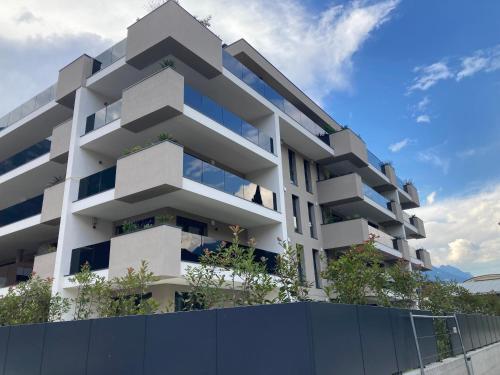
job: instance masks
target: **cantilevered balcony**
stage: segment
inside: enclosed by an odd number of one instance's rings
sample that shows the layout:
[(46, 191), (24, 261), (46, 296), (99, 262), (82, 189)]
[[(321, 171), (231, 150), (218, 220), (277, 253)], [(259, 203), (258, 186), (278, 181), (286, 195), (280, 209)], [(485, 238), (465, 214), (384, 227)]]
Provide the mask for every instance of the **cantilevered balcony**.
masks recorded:
[(432, 264), (430, 254), (427, 250), (423, 249), (418, 249), (416, 250), (417, 258), (422, 261), (422, 268), (425, 270), (432, 270)]
[(160, 225), (154, 227), (140, 230), (135, 232), (122, 234), (111, 239), (111, 243), (109, 259), (109, 271), (108, 275), (110, 278), (123, 276), (127, 273), (127, 269), (131, 267), (135, 269), (139, 268), (143, 260), (148, 263), (150, 271), (159, 277), (164, 278), (179, 277), (181, 273), (181, 229), (168, 225)]
[(379, 223), (394, 222), (400, 222), (395, 213), (391, 211), (392, 202), (387, 198), (363, 182), (360, 176), (354, 173), (321, 181), (317, 183), (318, 193), (318, 203), (327, 207), (335, 207), (335, 210), (344, 216), (348, 216), (353, 212), (358, 212), (361, 216), (369, 218), (375, 222)]
[(361, 218), (322, 224), (322, 232), (325, 249), (345, 249), (362, 243), (368, 240), (371, 233), (375, 238), (375, 244), (378, 249), (382, 251), (387, 259), (395, 259), (404, 257), (397, 247), (396, 239), (388, 234), (368, 224), (368, 220)]
[(99, 243), (85, 246), (72, 250), (71, 261), (70, 266), (69, 275), (75, 274), (81, 271), (82, 266), (88, 264), (91, 271), (96, 271), (106, 269), (109, 267), (110, 250), (110, 241), (107, 241)]
[(2, 161), (0, 163), (0, 175), (3, 175), (46, 154), (50, 153), (51, 145), (51, 141), (47, 139), (43, 139), (35, 144)]
[(42, 194), (19, 203), (9, 207), (0, 210), (0, 227), (6, 226), (13, 223), (35, 216), (40, 214), (42, 210), (43, 198), (43, 194)]
[(350, 129), (346, 128), (329, 135), (330, 141), (330, 145), (334, 146), (335, 152), (334, 161), (336, 163), (345, 161), (351, 163), (357, 167), (366, 167), (371, 159), (369, 159), (368, 151), (364, 142), (361, 138)]
[(405, 183), (401, 189), (400, 194), (400, 199), (403, 209), (408, 209), (415, 208), (420, 206), (419, 195), (417, 190), (415, 186), (410, 182)]
[(404, 222), (406, 234), (406, 238), (420, 239), (426, 237), (425, 227), (423, 221), (415, 215), (411, 216), (404, 212), (403, 213)]

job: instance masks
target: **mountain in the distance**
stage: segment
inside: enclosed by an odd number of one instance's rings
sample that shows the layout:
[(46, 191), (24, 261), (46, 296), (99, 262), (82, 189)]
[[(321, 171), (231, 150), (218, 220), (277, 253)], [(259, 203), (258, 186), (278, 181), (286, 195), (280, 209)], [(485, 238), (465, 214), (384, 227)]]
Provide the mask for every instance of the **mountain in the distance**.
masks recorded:
[(443, 265), (438, 267), (434, 266), (432, 270), (425, 273), (430, 278), (428, 279), (434, 280), (438, 278), (443, 281), (454, 281), (460, 283), (474, 276), (471, 273), (465, 272), (453, 266)]

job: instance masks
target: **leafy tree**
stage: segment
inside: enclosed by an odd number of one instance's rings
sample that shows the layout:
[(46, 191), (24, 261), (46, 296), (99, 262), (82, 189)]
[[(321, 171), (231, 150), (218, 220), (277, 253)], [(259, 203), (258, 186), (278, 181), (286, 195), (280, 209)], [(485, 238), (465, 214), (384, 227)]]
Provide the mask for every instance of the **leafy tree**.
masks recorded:
[(19, 324), (38, 323), (61, 320), (63, 314), (67, 312), (69, 308), (69, 301), (59, 295), (52, 296), (52, 279), (42, 279), (36, 275), (32, 275), (27, 281), (21, 282), (14, 287), (9, 288), (8, 292), (4, 297), (0, 298), (0, 325), (12, 325)]
[(159, 278), (149, 271), (147, 262), (143, 260), (138, 271), (136, 271), (132, 268), (128, 268), (126, 276), (114, 278), (110, 283), (112, 291), (107, 301), (107, 305), (104, 309), (103, 314), (108, 317), (113, 316), (140, 315), (156, 313), (159, 309), (159, 303), (148, 294), (148, 287)]
[(382, 258), (379, 251), (375, 248), (374, 241), (374, 236), (370, 236), (370, 238), (362, 244), (350, 248), (347, 252), (336, 259), (330, 260), (326, 268), (322, 273), (322, 277), (329, 283), (325, 286), (325, 292), (331, 301), (350, 304), (367, 304), (370, 296), (374, 296), (379, 304), (384, 305), (389, 305), (389, 300), (387, 294), (387, 276), (381, 266)]
[(308, 293), (308, 289), (312, 287), (312, 283), (308, 283), (302, 278), (301, 266), (302, 248), (298, 245), (292, 246), (289, 242), (278, 239), (279, 243), (283, 250), (276, 258), (276, 273), (278, 293), (277, 301), (281, 303), (285, 303), (302, 301), (306, 301), (310, 300)]
[(410, 309), (416, 307), (418, 296), (418, 291), (424, 279), (420, 271), (413, 271), (408, 268), (408, 263), (403, 261), (399, 261), (388, 268), (387, 272), (390, 278), (390, 282), (388, 284), (388, 288), (392, 298), (391, 303), (393, 306), (397, 307)]
[(88, 263), (87, 263), (82, 266), (80, 271), (68, 280), (73, 283), (77, 283), (76, 292), (76, 296), (72, 301), (73, 309), (74, 307), (73, 319), (76, 320), (88, 319), (96, 316), (98, 317), (105, 316), (108, 309), (109, 303), (111, 296), (111, 287), (109, 282), (103, 277), (92, 272)]

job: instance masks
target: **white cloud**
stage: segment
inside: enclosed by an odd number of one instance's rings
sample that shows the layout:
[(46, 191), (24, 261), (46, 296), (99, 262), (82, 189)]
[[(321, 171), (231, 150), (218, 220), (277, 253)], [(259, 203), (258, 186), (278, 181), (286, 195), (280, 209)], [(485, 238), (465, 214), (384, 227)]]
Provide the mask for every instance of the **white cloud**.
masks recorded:
[(398, 152), (408, 145), (411, 141), (409, 138), (405, 138), (405, 139), (390, 145), (389, 148), (390, 151), (396, 153), (394, 152)]
[(451, 161), (450, 158), (443, 157), (439, 155), (435, 147), (422, 151), (420, 151), (417, 155), (418, 160), (424, 162), (429, 163), (441, 169), (444, 174), (448, 173)]
[(430, 119), (429, 115), (420, 115), (416, 118), (416, 122), (419, 123), (430, 123)]
[(476, 149), (472, 148), (471, 149), (467, 149), (462, 151), (457, 152), (457, 156), (460, 158), (464, 159), (476, 155), (477, 151)]
[[(299, 0), (283, 0), (275, 3), (264, 0), (245, 1), (225, 0), (181, 0), (181, 5), (194, 14), (202, 17), (212, 15), (212, 30), (228, 44), (244, 37), (295, 83), (316, 100), (320, 100), (332, 90), (350, 90), (350, 78), (352, 71), (352, 58), (374, 31), (387, 21), (400, 0), (383, 0), (378, 2), (352, 1), (343, 5), (327, 5), (322, 12), (316, 12)], [(34, 37), (49, 38), (55, 35), (69, 35), (91, 32), (105, 38), (117, 41), (126, 36), (126, 28), (149, 10), (147, 0), (129, 0), (125, 2), (117, 0), (91, 0), (72, 2), (70, 7), (64, 0), (26, 0), (21, 2), (17, 0), (4, 0), (2, 4), (0, 37), (22, 42)], [(27, 12), (40, 21), (19, 24), (16, 20)]]
[(436, 201), (435, 200), (437, 193), (436, 191), (432, 191), (431, 193), (426, 196), (426, 200), (427, 204), (431, 205), (432, 204)]
[(417, 246), (426, 248), (431, 252), (432, 260), (436, 265), (449, 264), (457, 266), (465, 270), (478, 274), (498, 272), (500, 268), (500, 183), (495, 183), (488, 189), (466, 196), (460, 196), (443, 199), (431, 205), (427, 205), (415, 210), (418, 216), (424, 220), (427, 235), (426, 239), (415, 241)]
[(453, 77), (453, 75), (446, 63), (444, 61), (440, 61), (427, 66), (415, 67), (414, 72), (418, 74), (414, 79), (413, 84), (408, 88), (408, 92), (419, 90), (425, 91), (436, 84), (439, 81), (448, 79)]
[(464, 78), (469, 77), (481, 71), (490, 72), (500, 69), (500, 45), (489, 49), (481, 50), (476, 51), (472, 56), (468, 56), (461, 59), (461, 69), (456, 75), (456, 80), (459, 81)]
[(419, 111), (423, 111), (427, 109), (428, 105), (430, 104), (430, 100), (428, 96), (425, 96), (422, 100), (418, 102), (417, 106), (417, 110)]

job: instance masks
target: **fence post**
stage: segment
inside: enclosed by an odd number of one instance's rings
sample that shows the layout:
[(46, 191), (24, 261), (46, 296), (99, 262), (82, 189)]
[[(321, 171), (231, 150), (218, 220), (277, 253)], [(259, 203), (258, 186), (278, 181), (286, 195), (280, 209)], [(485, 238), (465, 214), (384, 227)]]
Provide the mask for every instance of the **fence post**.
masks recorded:
[(420, 367), (420, 371), (421, 375), (425, 375), (423, 362), (422, 359), (419, 344), (415, 326), (413, 314), (410, 310), (410, 316), (413, 333), (418, 356), (419, 363)]

